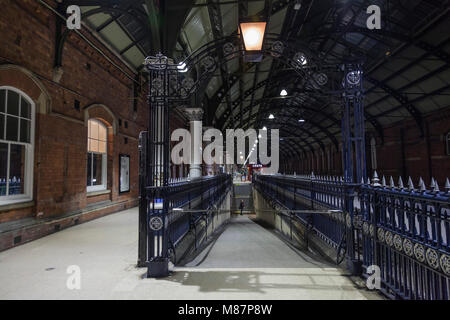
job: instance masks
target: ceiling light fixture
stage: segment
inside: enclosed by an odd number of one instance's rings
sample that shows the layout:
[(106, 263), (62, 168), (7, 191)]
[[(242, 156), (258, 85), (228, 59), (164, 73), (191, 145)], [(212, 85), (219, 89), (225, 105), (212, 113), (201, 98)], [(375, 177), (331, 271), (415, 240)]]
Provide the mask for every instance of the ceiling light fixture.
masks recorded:
[(246, 51), (261, 51), (266, 29), (266, 22), (243, 22), (245, 21), (239, 23), (240, 34), (242, 35), (244, 46)]

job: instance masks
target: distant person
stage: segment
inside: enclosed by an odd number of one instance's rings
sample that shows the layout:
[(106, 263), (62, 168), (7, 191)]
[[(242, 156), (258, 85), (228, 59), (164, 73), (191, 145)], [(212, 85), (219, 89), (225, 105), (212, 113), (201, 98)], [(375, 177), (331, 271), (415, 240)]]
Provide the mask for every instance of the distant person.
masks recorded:
[(245, 206), (244, 201), (245, 200), (241, 200), (240, 203), (239, 207), (240, 209), (240, 215), (243, 215), (243, 210)]

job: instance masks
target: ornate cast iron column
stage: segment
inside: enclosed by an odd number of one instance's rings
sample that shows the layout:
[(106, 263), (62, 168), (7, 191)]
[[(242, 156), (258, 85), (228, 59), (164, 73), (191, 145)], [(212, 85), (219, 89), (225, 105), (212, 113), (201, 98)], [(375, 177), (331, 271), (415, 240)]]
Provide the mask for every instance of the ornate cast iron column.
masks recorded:
[(361, 273), (361, 266), (359, 250), (359, 241), (355, 225), (359, 218), (354, 208), (354, 200), (357, 189), (366, 178), (365, 143), (364, 109), (363, 102), (363, 73), (361, 64), (357, 63), (343, 65), (342, 69), (344, 72), (343, 89), (343, 113), (342, 120), (343, 164), (345, 191), (345, 208), (348, 214), (346, 219), (347, 229), (346, 235), (347, 251), (347, 265), (349, 269), (353, 274), (357, 274)]
[(145, 65), (149, 73), (149, 116), (146, 167), (146, 197), (141, 201), (146, 201), (147, 217), (147, 265), (148, 269), (147, 274), (148, 277), (163, 277), (169, 275), (168, 264), (168, 212), (170, 204), (166, 190), (168, 186), (170, 173), (169, 167), (170, 161), (169, 111), (170, 85), (172, 78), (177, 76), (176, 70), (166, 57), (161, 54), (155, 56), (146, 58)]

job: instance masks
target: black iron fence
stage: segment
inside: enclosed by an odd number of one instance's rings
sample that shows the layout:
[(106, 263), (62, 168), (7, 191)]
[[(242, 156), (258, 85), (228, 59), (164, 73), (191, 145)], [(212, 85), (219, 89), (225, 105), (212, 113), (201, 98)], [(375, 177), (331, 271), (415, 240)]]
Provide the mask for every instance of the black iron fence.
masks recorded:
[[(224, 200), (231, 187), (231, 176), (224, 174), (215, 176), (198, 178), (192, 180), (186, 179), (178, 180), (174, 179), (170, 180), (168, 186), (150, 187), (145, 187), (144, 198), (141, 202), (144, 202), (145, 207), (140, 218), (141, 231), (150, 237), (139, 235), (145, 239), (154, 237), (153, 241), (145, 241), (139, 251), (139, 261), (148, 261), (151, 257), (159, 255), (162, 247), (162, 239), (157, 232), (153, 232), (151, 224), (151, 217), (162, 214), (163, 202), (162, 198), (168, 205), (164, 223), (167, 227), (167, 250), (169, 257), (175, 262), (176, 258), (171, 255), (176, 255), (176, 247), (186, 234), (193, 231), (195, 239), (195, 247), (197, 244), (197, 226), (199, 221), (204, 219), (206, 228), (217, 219), (214, 219), (221, 213), (218, 207)], [(180, 256), (185, 253), (182, 252), (178, 254)], [(205, 229), (201, 233), (207, 232)]]
[(358, 185), (344, 183), (342, 177), (318, 177), (313, 175), (291, 176), (276, 175), (272, 176), (259, 175), (254, 178), (255, 187), (267, 198), (272, 199), (272, 203), (282, 209), (294, 210), (307, 208), (317, 210), (336, 209), (328, 214), (294, 214), (307, 225), (311, 226), (312, 230), (330, 246), (337, 250), (338, 261), (343, 256), (361, 266), (360, 275), (367, 277), (379, 271), (381, 291), (392, 298), (415, 299), (449, 299), (450, 283), (450, 187), (448, 180), (444, 191), (440, 190), (434, 178), (428, 190), (421, 178), (417, 189), (410, 178), (406, 188), (401, 178), (396, 186), (391, 177), (388, 185), (384, 177), (380, 180), (375, 172), (372, 182), (367, 181)]

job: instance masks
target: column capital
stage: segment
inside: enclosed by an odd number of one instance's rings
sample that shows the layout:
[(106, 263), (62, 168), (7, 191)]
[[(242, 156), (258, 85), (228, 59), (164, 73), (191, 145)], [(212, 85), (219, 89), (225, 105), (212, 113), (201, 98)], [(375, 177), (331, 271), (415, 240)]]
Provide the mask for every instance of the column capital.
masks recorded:
[(189, 121), (202, 121), (203, 116), (203, 112), (204, 113), (202, 108), (185, 108), (184, 111)]

